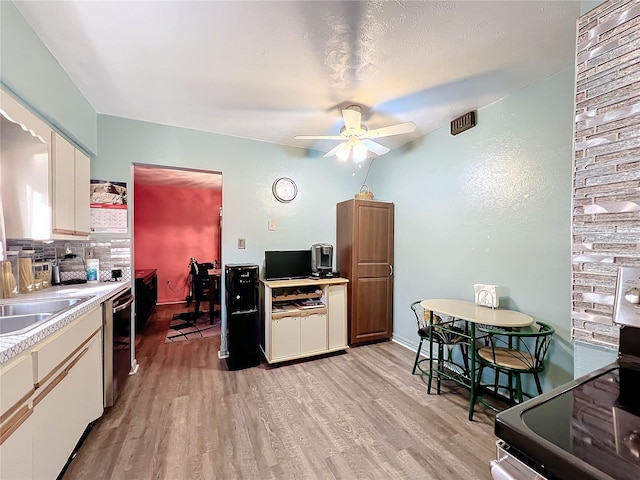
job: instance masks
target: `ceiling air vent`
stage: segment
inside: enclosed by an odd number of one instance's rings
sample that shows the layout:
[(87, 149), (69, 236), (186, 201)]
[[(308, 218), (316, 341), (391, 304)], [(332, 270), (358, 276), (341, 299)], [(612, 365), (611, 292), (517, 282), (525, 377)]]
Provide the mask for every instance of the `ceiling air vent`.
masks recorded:
[(476, 111), (471, 111), (451, 121), (451, 135), (456, 135), (476, 126)]

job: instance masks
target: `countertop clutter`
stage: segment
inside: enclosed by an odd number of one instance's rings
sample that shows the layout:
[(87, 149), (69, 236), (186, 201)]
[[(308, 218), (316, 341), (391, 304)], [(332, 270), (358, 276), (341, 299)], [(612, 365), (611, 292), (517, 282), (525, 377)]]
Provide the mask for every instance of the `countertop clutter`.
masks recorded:
[(71, 308), (57, 315), (28, 331), (20, 334), (10, 334), (0, 335), (0, 364), (4, 363), (48, 336), (67, 325), (75, 319), (99, 305), (109, 298), (131, 287), (131, 282), (126, 281), (122, 282), (110, 282), (70, 285), (56, 286), (40, 291), (24, 295), (19, 295), (13, 298), (0, 300), (0, 304), (11, 304), (38, 300), (70, 298), (75, 296), (90, 297), (86, 301), (80, 302)]

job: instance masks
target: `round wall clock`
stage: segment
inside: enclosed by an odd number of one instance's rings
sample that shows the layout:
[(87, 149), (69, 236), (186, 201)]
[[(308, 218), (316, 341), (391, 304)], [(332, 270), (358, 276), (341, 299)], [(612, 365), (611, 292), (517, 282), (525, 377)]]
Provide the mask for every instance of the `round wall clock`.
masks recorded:
[(297, 196), (298, 190), (296, 183), (290, 178), (286, 177), (282, 177), (275, 180), (272, 187), (272, 191), (276, 199), (281, 202), (286, 203), (290, 202)]

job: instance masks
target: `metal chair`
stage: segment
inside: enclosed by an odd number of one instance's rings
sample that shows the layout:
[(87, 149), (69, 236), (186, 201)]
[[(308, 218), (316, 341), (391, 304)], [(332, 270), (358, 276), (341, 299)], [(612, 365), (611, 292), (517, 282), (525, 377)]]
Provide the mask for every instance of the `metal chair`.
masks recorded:
[[(501, 410), (487, 402), (478, 394), (480, 387), (500, 396), (500, 391), (507, 391), (510, 403), (521, 403), (524, 397), (532, 398), (536, 396), (523, 391), (521, 375), (530, 374), (534, 378), (538, 394), (542, 394), (542, 390), (539, 375), (545, 368), (544, 362), (551, 343), (552, 337), (555, 332), (554, 328), (538, 320), (534, 326), (521, 330), (508, 331), (503, 329), (485, 328), (480, 329), (485, 335), (485, 345), (476, 350), (476, 357), (479, 362), (479, 368), (474, 398), (472, 400), (472, 405), (479, 401), (492, 410), (497, 412)], [(493, 369), (495, 373), (493, 385), (481, 383), (482, 372), (485, 367)], [(508, 380), (507, 384), (500, 384), (500, 374), (505, 374)]]
[[(420, 305), (420, 301), (415, 301), (410, 306), (416, 318), (418, 329), (417, 333), (420, 339), (413, 367), (412, 374), (416, 374), (416, 369), (429, 376), (429, 380), (426, 393), (430, 393), (433, 374), (432, 361), (433, 343), (437, 344), (436, 372), (437, 384), (437, 393), (440, 394), (441, 378), (440, 373), (446, 364), (450, 369), (460, 370), (468, 375), (469, 369), (467, 359), (468, 354), (467, 339), (462, 328), (455, 326), (453, 321), (446, 322), (439, 316), (433, 313), (433, 325), (431, 324), (432, 312), (426, 310)], [(431, 340), (429, 356), (420, 360), (421, 349), (424, 341), (428, 342)], [(460, 346), (463, 365), (454, 361), (453, 356), (453, 346)], [(429, 369), (425, 370), (421, 365), (422, 362), (429, 362)], [(442, 327), (446, 327), (445, 331)]]

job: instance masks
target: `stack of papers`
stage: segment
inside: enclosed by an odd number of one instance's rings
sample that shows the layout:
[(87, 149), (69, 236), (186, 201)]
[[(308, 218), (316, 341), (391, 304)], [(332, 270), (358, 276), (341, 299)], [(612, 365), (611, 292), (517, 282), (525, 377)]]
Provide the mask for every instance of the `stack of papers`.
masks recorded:
[(305, 309), (314, 308), (325, 307), (324, 303), (320, 300), (314, 299), (309, 299), (301, 301), (295, 303), (297, 304), (298, 308)]

